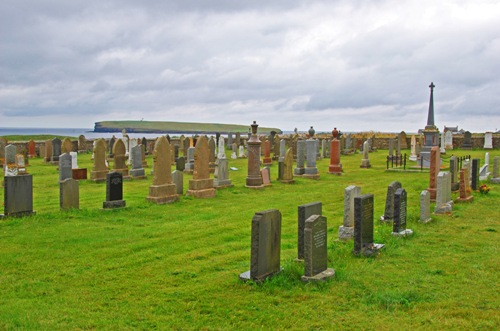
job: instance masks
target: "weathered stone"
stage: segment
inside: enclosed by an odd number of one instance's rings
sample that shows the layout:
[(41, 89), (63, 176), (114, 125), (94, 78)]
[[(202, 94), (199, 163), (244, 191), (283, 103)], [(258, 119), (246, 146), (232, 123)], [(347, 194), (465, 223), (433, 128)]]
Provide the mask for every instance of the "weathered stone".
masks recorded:
[(257, 136), (257, 132), (258, 124), (254, 121), (252, 125), (252, 133), (247, 143), (248, 155), (248, 174), (246, 180), (246, 187), (251, 188), (263, 188), (262, 177), (260, 171), (260, 161), (261, 145), (260, 141)]
[(292, 149), (289, 148), (286, 152), (283, 162), (283, 170), (281, 180), (282, 183), (291, 184), (295, 182), (293, 178), (293, 153)]
[(176, 192), (178, 195), (182, 195), (183, 193), (183, 172), (179, 170), (174, 170), (172, 173), (172, 180), (176, 187)]
[(194, 162), (193, 179), (189, 181), (189, 189), (187, 190), (186, 195), (195, 197), (200, 198), (208, 198), (215, 197), (216, 192), (213, 186), (213, 179), (210, 178), (209, 167), (209, 152), (208, 142), (205, 136), (201, 136), (198, 140), (195, 148), (194, 155)]
[(113, 171), (122, 174), (122, 175), (124, 179), (129, 178), (129, 171), (128, 167), (126, 163), (127, 155), (126, 157), (127, 150), (124, 142), (123, 139), (117, 139), (113, 147), (114, 160)]
[(398, 188), (394, 195), (394, 202), (395, 206), (394, 210), (393, 235), (402, 237), (412, 235), (414, 231), (406, 228), (407, 218), (407, 195), (406, 191), (402, 188)]
[(344, 216), (343, 225), (339, 227), (339, 239), (343, 240), (352, 238), (354, 235), (354, 219), (355, 221), (354, 212), (355, 208), (354, 207), (354, 198), (361, 195), (361, 187), (352, 185), (347, 187), (344, 191)]
[(430, 192), (430, 197), (431, 201), (436, 201), (437, 176), (440, 170), (440, 154), (439, 147), (435, 146), (431, 148), (430, 155), (430, 181), (429, 188), (426, 190)]
[(386, 202), (384, 214), (385, 215), (381, 216), (381, 221), (386, 222), (392, 222), (394, 218), (394, 195), (397, 189), (401, 188), (402, 187), (401, 183), (397, 181), (394, 181), (389, 184), (387, 191)]
[(297, 259), (301, 260), (304, 259), (304, 235), (305, 223), (308, 218), (313, 215), (322, 215), (322, 202), (314, 202), (298, 206), (298, 254)]
[(355, 214), (354, 237), (354, 247), (353, 254), (358, 255), (363, 255), (368, 256), (376, 254), (385, 245), (374, 243), (374, 215), (373, 211), (374, 207), (373, 200), (373, 194), (365, 194), (354, 198)]
[(95, 142), (95, 146), (93, 151), (94, 155), (94, 165), (91, 174), (91, 179), (94, 181), (102, 181), (106, 180), (106, 174), (108, 173), (108, 169), (106, 165), (106, 143), (104, 139), (97, 139)]
[(67, 153), (63, 153), (59, 158), (59, 181), (62, 181), (66, 179), (71, 179), (72, 177), (72, 156)]
[(130, 176), (136, 179), (145, 179), (146, 177), (144, 168), (141, 166), (143, 165), (142, 160), (142, 156), (144, 152), (143, 146), (139, 144), (131, 148), (131, 150), (130, 155), (132, 160), (131, 164), (132, 168), (130, 171)]
[(125, 207), (126, 202), (123, 198), (123, 177), (121, 173), (117, 172), (113, 172), (106, 174), (106, 201), (103, 202), (103, 208), (107, 209), (112, 208), (116, 208)]
[(430, 208), (430, 193), (426, 190), (425, 190), (421, 192), (420, 197), (420, 217), (419, 222), (423, 223), (427, 223), (431, 221)]
[(2, 217), (19, 217), (31, 215), (35, 213), (33, 210), (33, 180), (31, 174), (28, 174), (20, 176), (8, 176), (4, 177), (4, 215), (0, 215)]
[(252, 280), (256, 282), (261, 282), (271, 277), (281, 271), (280, 264), (281, 225), (282, 221), (281, 213), (277, 210), (273, 209), (256, 213), (252, 220), (252, 226), (251, 257), (250, 270), (241, 274), (239, 278), (244, 281)]
[(363, 156), (360, 167), (363, 168), (370, 168), (371, 166), (368, 155), (369, 151), (368, 141), (365, 141), (363, 144)]
[(72, 152), (73, 148), (71, 140), (69, 138), (65, 138), (62, 142), (61, 150), (61, 154), (68, 153)]
[(60, 188), (60, 209), (64, 210), (71, 209), (79, 209), (79, 185), (78, 181), (71, 178), (67, 178), (59, 182)]
[(169, 142), (163, 135), (157, 139), (153, 153), (154, 171), (152, 184), (149, 188), (149, 194), (146, 200), (159, 204), (171, 203), (177, 201), (179, 197), (176, 186), (172, 181), (172, 177), (170, 159), (171, 159), (170, 155), (171, 151)]
[(297, 140), (296, 147), (297, 145), (297, 160), (296, 167), (294, 170), (294, 176), (301, 176), (304, 174), (305, 170), (304, 165), (305, 161), (306, 149), (306, 141), (302, 140)]

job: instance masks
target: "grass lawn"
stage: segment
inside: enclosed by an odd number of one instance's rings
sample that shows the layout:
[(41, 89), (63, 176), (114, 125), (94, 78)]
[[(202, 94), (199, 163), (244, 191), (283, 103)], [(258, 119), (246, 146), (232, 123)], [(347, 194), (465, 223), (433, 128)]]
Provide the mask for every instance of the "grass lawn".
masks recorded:
[[(344, 172), (342, 176), (327, 175), (329, 159), (317, 161), (321, 177), (318, 181), (297, 178), (295, 184), (287, 185), (274, 181), (272, 186), (262, 190), (245, 189), (246, 160), (229, 160), (230, 166), (240, 169), (229, 173), (235, 187), (217, 191), (216, 199), (198, 199), (182, 196), (179, 202), (168, 205), (155, 205), (145, 200), (152, 179), (125, 181), (124, 196), (128, 207), (120, 210), (100, 210), (105, 196), (105, 184), (80, 180), (80, 210), (64, 212), (59, 210), (58, 174), (55, 166), (43, 163), (42, 159), (30, 159), (28, 170), (33, 175), (35, 216), (0, 220), (0, 329), (33, 329), (56, 330), (85, 329), (195, 329), (211, 330), (300, 329), (350, 329), (365, 330), (438, 329), (491, 330), (500, 328), (499, 301), (499, 255), (500, 185), (491, 185), (491, 192), (485, 196), (473, 191), (474, 202), (466, 204), (455, 204), (452, 215), (433, 216), (433, 222), (426, 224), (419, 224), (419, 193), (429, 186), (429, 173), (385, 172), (386, 150), (370, 153), (371, 169), (360, 169), (362, 154), (341, 157)], [(338, 228), (343, 222), (343, 191), (349, 185), (362, 186), (362, 193), (374, 193), (376, 221), (384, 212), (387, 185), (394, 180), (400, 181), (408, 194), (408, 227), (414, 231), (413, 238), (392, 238), (392, 226), (375, 223), (375, 242), (387, 245), (376, 258), (353, 257), (353, 242), (338, 241)], [(320, 200), (328, 223), (328, 266), (335, 269), (337, 277), (323, 284), (302, 284), (303, 265), (294, 261), (297, 254), (297, 206)], [(281, 263), (285, 271), (261, 285), (239, 282), (238, 275), (250, 268), (251, 220), (255, 212), (277, 208), (282, 214)], [(78, 165), (91, 170), (90, 154), (79, 154)], [(471, 154), (484, 160), (484, 151), (453, 151), (457, 155)], [(277, 163), (271, 169), (273, 179), (277, 177)], [(184, 190), (188, 185), (189, 175), (184, 175)]]

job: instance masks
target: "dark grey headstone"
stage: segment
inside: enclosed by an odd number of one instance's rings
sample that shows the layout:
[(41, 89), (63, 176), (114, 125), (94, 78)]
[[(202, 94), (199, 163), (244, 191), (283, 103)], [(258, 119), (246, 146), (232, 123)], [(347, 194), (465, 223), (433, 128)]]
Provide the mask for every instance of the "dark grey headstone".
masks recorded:
[(172, 173), (172, 181), (176, 186), (176, 193), (180, 195), (184, 194), (183, 193), (183, 172), (180, 170), (174, 170)]
[(373, 255), (385, 245), (374, 243), (374, 200), (373, 194), (365, 194), (354, 198), (355, 215), (354, 236), (354, 248), (353, 252), (356, 256), (360, 254), (367, 255)]
[(60, 181), (60, 208), (64, 210), (69, 209), (79, 209), (79, 185), (78, 181), (70, 178)]
[(117, 172), (113, 172), (106, 174), (106, 201), (103, 202), (103, 208), (116, 208), (125, 206), (125, 200), (123, 200), (123, 177), (121, 173)]
[(114, 144), (116, 140), (114, 136), (109, 140), (108, 149), (109, 149), (108, 153), (110, 157), (113, 157), (113, 151), (112, 151)]
[(66, 153), (63, 154), (59, 156), (59, 181), (62, 181), (69, 178), (72, 178), (72, 158), (70, 154)]
[(52, 141), (53, 154), (52, 155), (52, 162), (56, 162), (59, 161), (59, 157), (61, 154), (62, 141), (58, 138), (54, 138)]
[(4, 177), (4, 216), (22, 216), (34, 214), (33, 207), (33, 185), (31, 173), (26, 175), (18, 176), (8, 176)]
[[(451, 184), (451, 190), (456, 192), (459, 188), (459, 180), (458, 165), (458, 161), (456, 156), (451, 156), (450, 159), (450, 164)], [(448, 131), (446, 132), (450, 132), (452, 131)]]
[(473, 160), (472, 158), (472, 164), (471, 183), (471, 189), (474, 190), (478, 190), (479, 188), (479, 177), (480, 161), (478, 158), (474, 158)]
[(307, 219), (305, 223), (304, 236), (304, 243), (305, 247), (304, 254), (304, 275), (301, 279), (306, 282), (311, 281), (325, 280), (334, 276), (334, 269), (327, 269), (327, 264), (328, 260), (327, 255), (327, 225), (326, 218), (320, 215), (313, 215)]
[(176, 158), (176, 170), (180, 171), (184, 171), (185, 169), (185, 158), (183, 156)]
[(395, 193), (394, 200), (395, 207), (394, 212), (393, 232), (398, 233), (402, 232), (406, 230), (407, 210), (407, 194), (405, 190), (401, 188), (398, 188)]
[(467, 130), (464, 134), (464, 138), (462, 146), (462, 149), (471, 149), (472, 147), (472, 136), (470, 132), (468, 131)]
[(275, 274), (280, 272), (280, 253), (281, 231), (281, 213), (277, 210), (273, 209), (256, 213), (252, 220), (251, 265), (249, 271), (243, 273), (239, 276), (241, 280), (252, 280), (257, 282), (261, 282)]
[(313, 215), (322, 215), (322, 202), (313, 202), (307, 204), (298, 206), (298, 254), (297, 259), (301, 260), (304, 259), (304, 235), (305, 223), (307, 219)]
[(384, 214), (381, 218), (382, 221), (389, 222), (393, 220), (394, 216), (394, 195), (397, 189), (401, 188), (402, 187), (401, 183), (397, 181), (394, 181), (389, 184), (387, 191), (385, 210)]

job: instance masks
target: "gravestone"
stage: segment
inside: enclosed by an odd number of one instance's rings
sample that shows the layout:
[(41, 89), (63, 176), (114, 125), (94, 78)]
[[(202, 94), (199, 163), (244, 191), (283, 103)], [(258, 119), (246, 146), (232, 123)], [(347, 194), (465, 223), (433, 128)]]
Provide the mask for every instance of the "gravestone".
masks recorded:
[(248, 161), (248, 173), (246, 179), (246, 187), (251, 188), (263, 188), (262, 177), (260, 171), (260, 155), (261, 143), (257, 136), (258, 124), (254, 120), (251, 126), (251, 134), (249, 140), (247, 141)]
[(368, 141), (365, 141), (363, 144), (363, 157), (361, 163), (360, 168), (370, 168), (371, 166), (368, 155), (369, 152)]
[(473, 200), (473, 196), (471, 194), (471, 190), (469, 182), (469, 171), (467, 167), (465, 167), (460, 170), (460, 182), (459, 193), (459, 197), (456, 202), (470, 202)]
[(183, 193), (183, 172), (179, 170), (174, 170), (172, 173), (172, 180), (176, 187), (176, 192), (178, 195), (182, 195)]
[(180, 198), (176, 190), (176, 186), (172, 181), (171, 165), (170, 161), (171, 157), (170, 155), (171, 151), (169, 141), (163, 136), (162, 136), (156, 140), (155, 147), (153, 153), (153, 167), (154, 171), (152, 184), (149, 188), (149, 194), (146, 198), (146, 200), (160, 204), (171, 203), (176, 201)]
[(484, 136), (484, 143), (483, 148), (486, 149), (492, 149), (493, 147), (493, 133), (491, 132), (486, 132)]
[(314, 202), (298, 206), (298, 251), (297, 260), (304, 260), (304, 232), (306, 220), (313, 215), (322, 215), (322, 202)]
[(279, 143), (279, 160), (284, 161), (286, 150), (286, 141), (283, 139), (281, 139)]
[(59, 161), (59, 157), (62, 153), (61, 154), (62, 148), (62, 141), (58, 138), (54, 138), (52, 141), (52, 154), (51, 161), (52, 163), (56, 163)]
[(16, 154), (15, 159), (16, 161), (15, 166), (17, 169), (18, 175), (22, 175), (27, 174), (26, 166), (25, 162), (25, 158), (23, 154)]
[(36, 156), (36, 144), (34, 140), (30, 140), (28, 143), (28, 157), (31, 158), (35, 158)]
[(130, 155), (132, 159), (132, 168), (130, 171), (130, 176), (136, 179), (145, 179), (146, 177), (144, 168), (142, 166), (142, 154), (144, 153), (143, 146), (139, 144), (131, 148), (131, 152)]
[(333, 138), (330, 144), (330, 162), (328, 174), (342, 175), (342, 166), (340, 162), (340, 149), (339, 140), (337, 139), (338, 135), (338, 131), (335, 127), (332, 133)]
[(354, 198), (361, 195), (361, 187), (353, 185), (349, 185), (344, 191), (344, 216), (343, 225), (339, 227), (339, 239), (344, 240), (348, 239), (353, 238), (354, 234), (354, 219), (355, 221), (354, 212)]
[(186, 193), (186, 195), (198, 198), (210, 198), (215, 197), (214, 180), (210, 178), (209, 165), (209, 154), (210, 152), (207, 139), (205, 136), (201, 136), (197, 141), (194, 153), (194, 160), (193, 179), (189, 180), (189, 188)]
[(241, 144), (241, 134), (240, 132), (236, 132), (235, 135), (235, 142), (237, 146), (240, 146)]
[(293, 178), (293, 152), (291, 148), (289, 148), (286, 153), (284, 159), (282, 163), (282, 167), (283, 171), (282, 172), (280, 181), (283, 183), (287, 184), (291, 184), (295, 182)]
[(78, 138), (78, 153), (86, 153), (87, 151), (86, 143), (86, 139), (84, 135), (80, 135)]
[(0, 138), (0, 166), (3, 166), (5, 162), (5, 148), (7, 144), (7, 140), (5, 138), (1, 137)]
[(71, 178), (67, 178), (59, 182), (60, 188), (60, 209), (64, 210), (73, 209), (79, 209), (79, 182)]
[(398, 137), (400, 142), (400, 148), (402, 149), (406, 149), (408, 148), (407, 141), (407, 136), (405, 132), (403, 131), (401, 131)]
[(412, 135), (411, 140), (411, 153), (409, 159), (411, 161), (417, 161), (418, 157), (417, 156), (416, 148), (417, 142), (416, 144), (416, 139), (415, 135)]
[(215, 140), (213, 136), (209, 139), (208, 143), (209, 149), (209, 169), (210, 173), (214, 173), (216, 165), (215, 164), (216, 149)]
[(437, 176), (440, 170), (440, 156), (439, 147), (435, 146), (434, 145), (431, 149), (430, 154), (430, 173), (429, 177), (430, 179), (430, 184), (428, 189), (426, 190), (430, 192), (430, 197), (431, 201), (436, 201)]
[(12, 164), (12, 165), (16, 164), (16, 158), (17, 150), (15, 145), (10, 144), (4, 147), (5, 154), (5, 161), (4, 161), (6, 165)]
[(478, 190), (479, 190), (479, 174), (480, 160), (477, 158), (473, 158), (475, 159), (472, 159), (471, 181), (471, 189), (475, 191)]
[(181, 156), (177, 158), (176, 163), (176, 170), (180, 171), (184, 171), (185, 169), (185, 158), (182, 156)]
[(244, 148), (244, 146), (240, 145), (239, 147), (238, 154), (238, 158), (246, 158), (246, 154)]
[(380, 219), (384, 222), (392, 222), (394, 218), (394, 196), (397, 190), (401, 188), (403, 188), (402, 187), (401, 183), (397, 181), (394, 181), (389, 184), (387, 191), (386, 201), (384, 214)]
[(224, 148), (225, 144), (223, 136), (219, 138), (219, 151), (217, 159), (215, 162), (214, 186), (216, 188), (221, 188), (233, 186), (232, 182), (229, 178), (229, 167)]
[(453, 135), (451, 131), (449, 130), (448, 130), (444, 133), (445, 137), (445, 148), (448, 150), (450, 150), (454, 148), (453, 145)]
[[(454, 191), (458, 191), (459, 189), (459, 181), (458, 176), (459, 178), (458, 167), (458, 161), (456, 156), (451, 156), (450, 159), (450, 165), (451, 185), (451, 190)], [(449, 132), (451, 131), (446, 131)]]
[(306, 154), (306, 141), (304, 140), (297, 140), (296, 144), (297, 148), (297, 158), (296, 167), (294, 170), (294, 176), (301, 176), (304, 174), (305, 170), (304, 166)]
[(69, 154), (72, 150), (73, 148), (71, 140), (69, 138), (65, 138), (62, 142), (61, 150), (61, 154), (67, 153)]
[(374, 213), (373, 211), (374, 207), (373, 194), (365, 194), (354, 198), (355, 217), (354, 228), (354, 247), (353, 254), (358, 255), (370, 256), (376, 254), (385, 245), (374, 243)]
[(394, 138), (389, 138), (389, 143), (388, 152), (390, 157), (392, 157), (394, 154)]
[(313, 215), (305, 221), (304, 236), (304, 275), (300, 278), (304, 282), (324, 281), (335, 276), (335, 270), (327, 267), (328, 260), (327, 251), (327, 222), (325, 217), (320, 215)]
[(94, 181), (102, 181), (106, 180), (106, 174), (108, 173), (108, 169), (106, 165), (106, 143), (104, 139), (97, 139), (95, 142), (95, 146), (93, 150), (94, 156), (94, 163), (93, 168), (91, 174), (91, 179)]
[[(303, 176), (304, 178), (315, 179), (319, 179), (320, 175), (316, 166), (317, 154), (317, 146), (319, 146), (318, 140), (314, 139), (312, 134), (310, 138), (306, 140), (306, 165)], [(310, 132), (314, 132), (311, 127)]]
[(495, 156), (493, 162), (493, 174), (491, 180), (490, 178), (490, 182), (496, 184), (500, 183), (500, 173), (499, 169), (500, 165), (500, 156)]
[(430, 208), (430, 194), (427, 190), (423, 190), (420, 195), (420, 217), (419, 222), (423, 223), (427, 223), (431, 221)]
[(231, 151), (232, 151), (231, 155), (231, 159), (237, 159), (237, 156), (238, 148), (236, 144), (237, 143), (233, 143), (231, 147)]
[(78, 165), (77, 152), (71, 152), (69, 153), (71, 157), (72, 170), (73, 169), (78, 169)]
[(59, 158), (59, 181), (63, 181), (67, 179), (72, 179), (72, 160), (71, 155), (67, 153), (63, 153)]
[(482, 165), (479, 171), (479, 180), (484, 181), (486, 181), (491, 174), (489, 171), (489, 152), (485, 153), (485, 161), (483, 167)]
[[(114, 157), (113, 152), (113, 147), (116, 141), (116, 139), (114, 135), (110, 138), (108, 145), (109, 150), (108, 153), (108, 158), (112, 158)], [(95, 141), (94, 142), (95, 144)]]
[(117, 172), (113, 172), (106, 174), (106, 201), (103, 202), (103, 208), (106, 209), (125, 207), (126, 202), (123, 198), (123, 177), (121, 173)]
[(408, 236), (413, 234), (412, 230), (406, 228), (407, 218), (407, 195), (406, 191), (402, 188), (398, 188), (394, 195), (394, 203), (395, 205), (394, 212), (393, 232), (392, 235), (397, 236)]
[(34, 214), (33, 207), (33, 179), (31, 174), (27, 174), (20, 176), (8, 176), (4, 177), (4, 214), (0, 216), (0, 218), (7, 217), (19, 217), (28, 216)]
[(265, 167), (261, 169), (261, 176), (262, 178), (263, 186), (272, 186), (271, 182), (270, 173), (270, 169), (269, 167)]
[(143, 147), (145, 155), (146, 154), (148, 154), (148, 148), (147, 150), (148, 141), (144, 136), (141, 140), (141, 144)]
[(470, 132), (468, 131), (467, 130), (464, 134), (464, 138), (462, 146), (462, 149), (467, 150), (471, 150), (472, 148), (472, 136)]
[(445, 144), (445, 134), (443, 134), (445, 133), (441, 134), (440, 139), (440, 152), (441, 154), (445, 154), (446, 153)]
[(251, 280), (259, 283), (264, 281), (281, 271), (280, 264), (281, 225), (282, 221), (281, 213), (277, 209), (272, 209), (256, 213), (252, 219), (251, 242), (251, 253), (250, 270), (239, 275), (240, 280), (246, 281)]
[(228, 144), (227, 148), (230, 149), (232, 148), (233, 142), (233, 136), (231, 132), (229, 132), (228, 135)]
[[(195, 148), (193, 147), (189, 147), (187, 150), (187, 162), (185, 163), (185, 167), (184, 172), (186, 173), (193, 174), (194, 168), (194, 160)], [(186, 140), (189, 141), (189, 139)]]
[(264, 152), (263, 165), (266, 166), (272, 165), (271, 152), (271, 144), (269, 140), (265, 140), (263, 145), (264, 147)]
[(273, 160), (279, 160), (280, 152), (280, 141), (281, 141), (279, 136), (277, 135), (275, 135), (273, 139), (274, 139), (273, 142), (272, 147), (273, 145)]
[(126, 163), (127, 156), (126, 153), (128, 152), (124, 143), (122, 139), (117, 139), (113, 147), (114, 160), (113, 171), (122, 174), (123, 179), (128, 179), (129, 177), (129, 171), (128, 167)]
[(453, 202), (451, 198), (451, 176), (449, 172), (439, 172), (437, 180), (437, 190), (435, 210), (434, 213), (439, 214), (451, 213), (453, 205)]

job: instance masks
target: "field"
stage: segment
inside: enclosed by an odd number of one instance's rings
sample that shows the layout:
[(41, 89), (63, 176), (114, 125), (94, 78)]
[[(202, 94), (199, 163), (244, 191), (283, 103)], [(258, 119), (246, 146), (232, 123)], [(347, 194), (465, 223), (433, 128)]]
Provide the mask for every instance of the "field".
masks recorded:
[[(55, 166), (43, 163), (42, 159), (30, 159), (29, 173), (33, 174), (35, 216), (0, 220), (0, 329), (55, 330), (91, 329), (122, 330), (133, 329), (270, 330), (357, 329), (368, 330), (435, 329), (492, 330), (500, 328), (498, 284), (499, 278), (499, 219), (500, 185), (492, 185), (488, 195), (473, 192), (474, 202), (466, 204), (455, 204), (452, 215), (433, 216), (433, 222), (426, 224), (418, 223), (420, 192), (429, 186), (429, 172), (385, 172), (385, 151), (370, 153), (371, 169), (360, 169), (361, 155), (342, 156), (344, 175), (338, 176), (327, 175), (329, 159), (317, 161), (321, 177), (318, 181), (297, 178), (296, 184), (288, 185), (273, 181), (273, 185), (263, 190), (245, 189), (246, 160), (229, 160), (230, 166), (239, 169), (229, 173), (235, 187), (217, 191), (216, 198), (203, 200), (183, 196), (177, 204), (157, 205), (145, 202), (152, 175), (145, 180), (132, 180), (124, 183), (124, 198), (128, 206), (120, 210), (101, 210), (106, 184), (80, 180), (80, 210), (59, 211), (58, 173)], [(408, 227), (415, 232), (411, 238), (391, 237), (392, 227), (375, 221), (375, 242), (387, 245), (375, 258), (353, 257), (353, 242), (338, 241), (338, 228), (343, 219), (343, 191), (349, 185), (362, 186), (362, 193), (373, 193), (375, 197), (375, 219), (383, 215), (387, 185), (394, 180), (400, 181), (408, 193)], [(297, 254), (297, 205), (321, 200), (328, 225), (328, 266), (335, 269), (336, 277), (325, 284), (302, 284), (303, 264), (294, 261)], [(255, 212), (277, 208), (282, 214), (281, 260), (283, 272), (261, 285), (240, 282), (237, 275), (249, 269), (251, 220)], [(79, 154), (78, 165), (91, 170), (90, 154)], [(455, 155), (471, 154), (484, 160), (484, 151), (455, 151)], [(272, 179), (276, 178), (278, 166), (274, 164), (271, 169)], [(184, 175), (184, 187), (186, 191), (190, 175)]]

